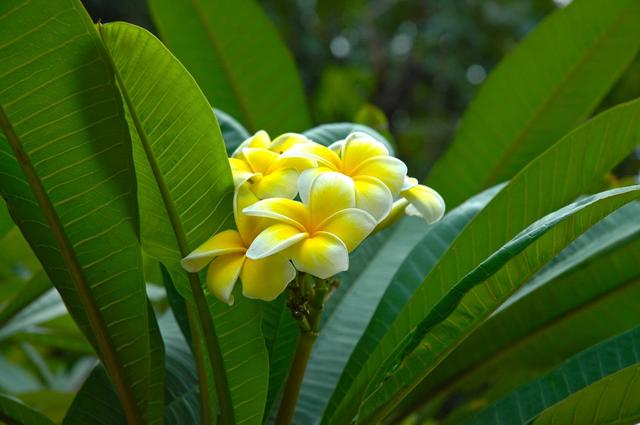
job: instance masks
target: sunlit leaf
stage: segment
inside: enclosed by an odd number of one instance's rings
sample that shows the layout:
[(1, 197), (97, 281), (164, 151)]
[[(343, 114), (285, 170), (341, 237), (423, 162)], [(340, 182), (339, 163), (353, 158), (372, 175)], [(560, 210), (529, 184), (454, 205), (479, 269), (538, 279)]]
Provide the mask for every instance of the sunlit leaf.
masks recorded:
[(637, 402), (637, 396), (640, 391), (640, 329), (636, 328), (623, 334), (583, 351), (567, 361), (560, 367), (541, 378), (526, 384), (493, 405), (472, 419), (468, 424), (534, 424), (571, 423), (588, 424), (635, 423), (640, 417), (640, 406)]
[[(465, 228), (426, 279), (406, 304), (381, 342), (371, 354), (349, 391), (358, 400), (374, 373), (395, 350), (403, 339), (451, 292), (454, 285), (525, 228), (541, 217), (564, 205), (586, 191), (592, 184), (633, 150), (640, 138), (640, 102), (636, 101), (619, 106), (601, 114), (565, 137), (526, 166)], [(349, 420), (357, 405), (351, 397), (344, 397), (344, 393), (336, 393), (325, 415), (327, 421), (334, 415), (344, 421)], [(338, 402), (345, 411), (334, 409)], [(343, 388), (348, 388), (353, 381), (349, 379)]]
[(213, 110), (190, 75), (159, 41), (145, 30), (129, 24), (116, 23), (100, 26), (100, 33), (118, 75), (119, 84), (138, 139), (134, 144), (143, 248), (166, 267), (177, 290), (187, 300), (194, 312), (192, 322), (202, 327), (203, 345), (213, 376), (222, 416), (228, 421), (259, 423), (266, 399), (268, 371), (267, 354), (260, 328), (259, 304), (238, 295), (234, 305), (230, 307), (209, 295), (196, 274), (187, 274), (180, 265), (180, 260), (211, 236), (232, 224), (232, 205), (233, 185), (222, 139)]
[(149, 6), (156, 25), (163, 40), (192, 74), (211, 103), (235, 117), (252, 132), (262, 129), (266, 130), (274, 136), (288, 131), (301, 131), (309, 127), (310, 122), (301, 82), (294, 62), (265, 13), (256, 0), (218, 0), (214, 1), (192, 0), (150, 0)]
[(10, 0), (0, 3), (0, 128), (0, 191), (15, 221), (29, 243), (81, 329), (98, 353), (116, 387), (128, 419), (132, 424), (153, 423), (160, 419), (148, 415), (150, 375), (150, 338), (147, 321), (146, 300), (136, 225), (135, 181), (130, 139), (119, 94), (96, 31), (78, 0)]

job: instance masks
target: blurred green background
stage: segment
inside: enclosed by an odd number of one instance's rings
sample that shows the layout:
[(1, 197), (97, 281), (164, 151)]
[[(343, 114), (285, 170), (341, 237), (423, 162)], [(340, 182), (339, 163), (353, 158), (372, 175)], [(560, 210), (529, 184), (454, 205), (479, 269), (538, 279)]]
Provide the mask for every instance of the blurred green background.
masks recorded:
[[(462, 113), (492, 68), (548, 13), (567, 4), (571, 0), (369, 0), (264, 0), (260, 2), (271, 18), (283, 39), (292, 52), (302, 77), (315, 123), (346, 121), (361, 122), (391, 133), (398, 147), (398, 154), (408, 165), (413, 175), (423, 178), (451, 140)], [(82, 0), (94, 20), (106, 22), (121, 20), (134, 23), (155, 32), (145, 0)], [(635, 60), (603, 103), (602, 108), (640, 96), (640, 60)], [(638, 169), (640, 152), (618, 167), (617, 176), (629, 176)]]

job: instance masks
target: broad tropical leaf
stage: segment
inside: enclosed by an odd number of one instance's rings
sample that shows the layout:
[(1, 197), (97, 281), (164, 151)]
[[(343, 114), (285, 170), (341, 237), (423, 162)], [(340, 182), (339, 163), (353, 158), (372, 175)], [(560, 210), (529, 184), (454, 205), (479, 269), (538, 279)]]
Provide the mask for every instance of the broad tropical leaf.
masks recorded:
[(228, 422), (260, 423), (266, 397), (268, 373), (267, 354), (260, 328), (260, 312), (258, 303), (238, 295), (232, 308), (218, 301), (203, 288), (197, 275), (187, 273), (180, 267), (180, 260), (212, 235), (229, 226), (232, 221), (232, 205), (233, 185), (222, 138), (213, 111), (190, 75), (159, 41), (143, 29), (124, 23), (101, 25), (100, 34), (118, 74), (119, 83), (140, 142), (134, 144), (143, 248), (166, 267), (177, 289), (193, 308), (192, 322), (202, 326), (203, 346), (215, 380), (215, 386), (223, 419)]
[(2, 327), (22, 310), (52, 287), (51, 283), (34, 253), (18, 228), (14, 226), (11, 220), (11, 226), (0, 239), (0, 249), (3, 253), (0, 263), (0, 287), (4, 288), (0, 295), (0, 333)]
[(535, 424), (568, 423), (593, 424), (634, 423), (640, 416), (640, 407), (637, 396), (640, 389), (640, 328), (636, 328), (577, 354), (555, 370), (541, 378), (526, 384), (477, 415), (468, 423), (473, 425), (488, 424)]
[(370, 385), (370, 395), (360, 409), (358, 423), (367, 423), (373, 418), (382, 418), (427, 375), (443, 358), (535, 272), (593, 224), (616, 209), (640, 197), (640, 185), (627, 188), (616, 189), (586, 198), (546, 216), (530, 226), (484, 261), (457, 283), (452, 291), (442, 299), (418, 325), (416, 329), (403, 340), (386, 362)]
[(265, 420), (275, 413), (275, 408), (291, 365), (299, 332), (298, 324), (293, 318), (289, 309), (286, 305), (287, 299), (287, 294), (281, 294), (277, 300), (263, 303), (262, 307), (263, 323), (263, 331), (269, 355), (269, 387), (267, 401), (265, 408)]
[[(159, 320), (159, 324), (165, 346), (165, 356), (166, 376), (165, 387), (166, 397), (164, 409), (164, 424), (169, 425), (194, 424), (201, 423), (197, 375), (192, 354), (180, 330), (172, 313), (168, 312)], [(64, 425), (85, 424), (89, 423), (97, 425), (126, 425), (126, 420), (118, 403), (112, 386), (106, 376), (102, 367), (97, 366), (78, 393), (64, 420)]]
[(637, 395), (640, 391), (640, 367), (637, 363), (595, 383), (541, 414), (539, 418), (534, 421), (532, 425), (551, 425), (562, 421), (573, 420), (586, 425), (598, 425), (625, 424), (637, 422), (640, 418), (640, 406), (637, 401)]
[(136, 205), (131, 143), (120, 98), (107, 60), (93, 25), (77, 0), (33, 1), (11, 0), (0, 4), (0, 106), (0, 191), (15, 221), (34, 251), (80, 328), (96, 350), (114, 383), (128, 419), (132, 424), (153, 423), (160, 419), (148, 414), (150, 383), (150, 338), (147, 321), (146, 300), (136, 225)]
[(526, 164), (572, 129), (591, 113), (619, 76), (635, 56), (640, 46), (640, 4), (634, 0), (623, 0), (612, 2), (605, 0), (581, 0), (555, 12), (540, 24), (491, 74), (466, 112), (453, 143), (443, 158), (437, 162), (426, 182), (441, 193), (449, 206), (454, 206), (478, 191), (512, 177)]
[[(451, 290), (456, 283), (526, 227), (539, 218), (564, 205), (586, 191), (592, 184), (633, 150), (640, 137), (640, 101), (634, 101), (617, 107), (601, 114), (562, 139), (529, 164), (468, 224), (405, 306), (360, 373), (355, 386), (346, 381), (344, 388), (349, 388), (352, 396), (358, 398), (380, 364), (392, 354), (398, 345), (432, 310)], [(358, 405), (349, 397), (336, 396), (335, 402), (350, 411)], [(330, 403), (330, 408), (325, 414), (326, 420), (343, 412)], [(345, 413), (341, 421), (350, 420), (353, 412)], [(556, 181), (563, 181), (563, 185), (555, 185)]]
[[(432, 226), (427, 226), (422, 219), (409, 218), (397, 224), (394, 232), (377, 251), (367, 264), (367, 268), (349, 286), (353, 288), (329, 318), (327, 326), (323, 328), (317, 341), (303, 383), (296, 423), (307, 423), (321, 416), (335, 387), (341, 388), (361, 367), (393, 321), (396, 315), (450, 244), (464, 227), (495, 195), (502, 186), (497, 186), (474, 197), (449, 213), (439, 222)], [(336, 391), (333, 395), (339, 397), (340, 392)]]
[(53, 422), (45, 416), (14, 399), (0, 394), (0, 420), (9, 424), (22, 425), (53, 425)]
[(192, 0), (151, 0), (149, 4), (152, 15), (163, 40), (192, 74), (212, 104), (237, 118), (252, 132), (263, 129), (274, 135), (291, 131), (301, 131), (308, 128), (310, 121), (301, 81), (294, 62), (265, 13), (256, 0), (220, 0), (214, 1)]
[[(403, 404), (402, 410), (407, 412), (428, 401), (422, 410), (425, 414), (436, 415), (446, 423), (460, 423), (464, 417), (474, 413), (485, 403), (496, 399), (517, 386), (556, 366), (558, 362), (602, 340), (627, 330), (640, 322), (640, 312), (634, 302), (640, 291), (640, 271), (637, 266), (640, 261), (640, 224), (637, 220), (640, 204), (635, 202), (618, 210), (594, 226), (567, 248), (456, 348), (413, 393)], [(444, 408), (457, 399), (456, 408)]]

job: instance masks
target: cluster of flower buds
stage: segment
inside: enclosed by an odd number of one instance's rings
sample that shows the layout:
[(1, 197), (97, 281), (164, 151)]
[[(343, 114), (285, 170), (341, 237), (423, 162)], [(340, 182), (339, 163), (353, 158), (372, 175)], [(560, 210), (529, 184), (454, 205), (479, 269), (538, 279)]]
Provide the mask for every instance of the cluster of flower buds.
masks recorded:
[(241, 279), (244, 296), (268, 301), (275, 299), (297, 275), (297, 271), (308, 273), (321, 279), (326, 279), (348, 269), (350, 253), (369, 235), (393, 223), (403, 214), (422, 216), (429, 223), (434, 223), (444, 215), (445, 203), (438, 193), (407, 176), (407, 167), (402, 161), (392, 156), (384, 144), (365, 133), (355, 132), (328, 147), (314, 142), (303, 135), (292, 133), (283, 134), (272, 141), (266, 132), (260, 131), (240, 145), (229, 160), (235, 185), (234, 216), (237, 230), (225, 230), (215, 235), (182, 260), (183, 267), (190, 272), (198, 272), (208, 265), (207, 284), (213, 294), (228, 304), (233, 304), (232, 290), (237, 280)]

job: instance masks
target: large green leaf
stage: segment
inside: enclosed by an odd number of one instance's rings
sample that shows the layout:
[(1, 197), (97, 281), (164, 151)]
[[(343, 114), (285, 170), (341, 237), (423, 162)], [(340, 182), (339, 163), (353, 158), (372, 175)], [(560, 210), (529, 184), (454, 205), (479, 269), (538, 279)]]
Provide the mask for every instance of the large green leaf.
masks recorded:
[[(325, 414), (326, 421), (337, 414), (342, 422), (350, 420), (362, 392), (380, 366), (395, 350), (404, 338), (449, 294), (456, 283), (526, 227), (542, 216), (564, 205), (585, 191), (608, 170), (614, 166), (633, 150), (640, 137), (640, 101), (619, 106), (601, 114), (565, 137), (529, 164), (468, 224), (405, 306), (381, 342), (372, 353), (353, 385), (351, 378), (345, 384), (345, 389), (351, 387), (349, 396), (336, 397), (335, 402)], [(563, 185), (557, 185), (556, 181), (562, 181)], [(339, 403), (343, 408), (335, 409)]]
[(146, 414), (150, 396), (150, 338), (147, 321), (146, 302), (136, 224), (135, 182), (130, 139), (120, 98), (107, 60), (93, 25), (78, 0), (8, 0), (0, 4), (0, 111), (0, 190), (8, 205), (12, 216), (39, 259), (81, 329), (98, 353), (116, 387), (128, 419), (132, 424), (151, 423), (162, 419)]
[(301, 131), (309, 127), (310, 121), (301, 81), (292, 58), (280, 39), (275, 29), (257, 2), (253, 0), (150, 0), (149, 5), (155, 23), (164, 41), (189, 70), (195, 78), (212, 104), (237, 118), (252, 132), (263, 128), (274, 135), (291, 131)]
[(389, 358), (369, 387), (371, 394), (360, 409), (358, 423), (365, 423), (373, 417), (383, 417), (425, 377), (429, 374), (440, 361), (508, 298), (521, 285), (532, 275), (593, 224), (624, 204), (640, 198), (640, 185), (608, 191), (583, 199), (543, 218), (532, 225), (502, 247), (456, 284), (451, 292), (444, 297), (418, 325), (414, 332), (405, 338)]
[(442, 194), (449, 206), (457, 205), (469, 196), (484, 188), (512, 177), (527, 163), (572, 129), (591, 113), (636, 54), (640, 45), (640, 4), (634, 0), (581, 0), (557, 11), (541, 23), (491, 74), (466, 112), (452, 146), (435, 166), (427, 181)]
[[(168, 311), (159, 321), (160, 328), (165, 347), (165, 358), (166, 370), (164, 418), (166, 425), (184, 425), (201, 423), (199, 404), (199, 389), (197, 373), (191, 351), (180, 329), (172, 312)], [(78, 393), (68, 413), (65, 418), (64, 425), (84, 424), (89, 423), (97, 425), (125, 425), (126, 421), (118, 404), (112, 386), (106, 377), (102, 368), (97, 366)]]
[(640, 392), (640, 365), (636, 364), (626, 368), (595, 383), (542, 413), (531, 425), (550, 425), (570, 421), (587, 425), (633, 424), (640, 420), (640, 405), (637, 400)]
[(0, 263), (0, 287), (5, 288), (0, 294), (0, 328), (2, 327), (26, 307), (52, 287), (51, 283), (35, 255), (17, 227), (11, 226), (0, 239), (0, 249), (3, 253)]
[(622, 424), (635, 423), (634, 419), (640, 418), (640, 404), (637, 399), (640, 389), (640, 328), (634, 329), (581, 352), (550, 373), (521, 387), (476, 416), (468, 423), (473, 424), (529, 424), (539, 415), (533, 423), (538, 424), (563, 423), (595, 424)]
[(263, 303), (262, 307), (263, 319), (263, 331), (269, 355), (269, 387), (264, 420), (268, 420), (276, 411), (275, 407), (283, 389), (284, 382), (289, 372), (294, 353), (299, 332), (298, 322), (293, 319), (291, 312), (287, 306), (287, 294), (283, 292), (277, 300)]
[(260, 423), (266, 397), (268, 373), (267, 354), (260, 328), (260, 312), (258, 303), (238, 295), (232, 308), (218, 301), (203, 288), (197, 275), (185, 273), (179, 260), (211, 236), (232, 223), (232, 206), (233, 184), (222, 138), (212, 109), (189, 74), (159, 41), (145, 30), (128, 24), (117, 23), (100, 26), (100, 33), (118, 75), (119, 84), (140, 142), (134, 144), (143, 248), (166, 267), (177, 289), (194, 311), (192, 323), (202, 327), (203, 347), (212, 371), (223, 420), (227, 423), (238, 422)]
[(0, 420), (5, 421), (9, 424), (22, 425), (53, 425), (53, 422), (45, 416), (14, 399), (0, 394)]
[(635, 326), (640, 320), (640, 312), (634, 302), (640, 289), (640, 271), (637, 266), (640, 261), (640, 223), (636, 220), (640, 211), (640, 204), (632, 203), (615, 212), (597, 224), (568, 247), (454, 350), (414, 392), (405, 402), (404, 412), (415, 410), (416, 406), (428, 401), (421, 415), (437, 416), (448, 423), (460, 423), (463, 417), (472, 414), (488, 402), (496, 399), (515, 387), (553, 367), (566, 358), (598, 342)]
[(314, 346), (310, 363), (307, 368), (302, 388), (295, 423), (310, 423), (321, 415), (342, 375), (350, 376), (361, 367), (372, 349), (381, 338), (397, 313), (449, 245), (470, 219), (481, 210), (497, 191), (498, 187), (473, 198), (448, 214), (437, 224), (428, 227), (422, 219), (408, 217), (390, 229), (392, 233), (377, 247), (358, 275), (351, 274), (351, 269), (346, 276), (353, 282), (348, 282), (348, 291), (328, 316), (327, 323), (323, 328)]

